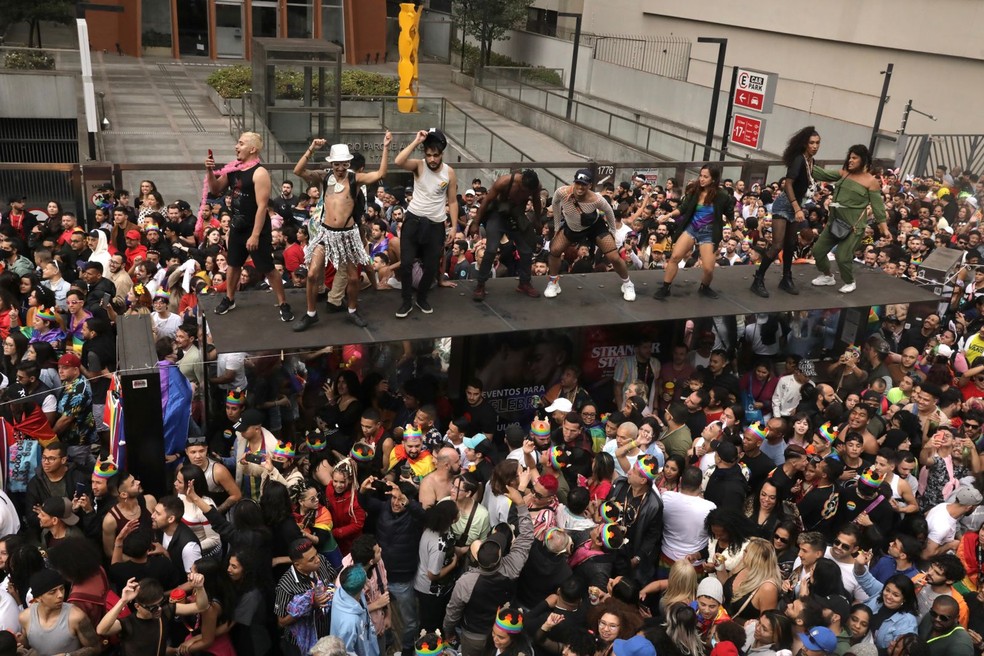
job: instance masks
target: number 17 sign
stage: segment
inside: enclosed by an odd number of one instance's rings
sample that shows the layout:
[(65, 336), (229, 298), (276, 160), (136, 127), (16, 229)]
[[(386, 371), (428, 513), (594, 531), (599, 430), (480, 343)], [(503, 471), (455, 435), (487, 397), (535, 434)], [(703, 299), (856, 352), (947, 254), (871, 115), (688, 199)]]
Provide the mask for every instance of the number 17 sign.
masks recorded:
[(752, 149), (761, 150), (764, 132), (765, 123), (763, 119), (753, 117), (740, 114), (735, 114), (733, 120), (730, 138), (732, 142)]

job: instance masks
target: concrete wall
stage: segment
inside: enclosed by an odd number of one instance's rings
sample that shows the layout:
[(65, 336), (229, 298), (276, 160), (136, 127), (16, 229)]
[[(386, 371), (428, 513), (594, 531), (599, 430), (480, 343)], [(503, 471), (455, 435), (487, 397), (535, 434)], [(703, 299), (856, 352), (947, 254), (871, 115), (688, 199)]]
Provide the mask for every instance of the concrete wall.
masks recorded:
[(47, 71), (15, 71), (3, 69), (0, 73), (0, 87), (12, 92), (0, 94), (0, 118), (70, 119), (79, 116), (79, 94), (78, 75), (74, 73)]
[[(940, 117), (937, 123), (913, 114), (907, 132), (978, 133), (981, 129), (976, 113), (968, 110), (984, 101), (984, 53), (977, 30), (984, 20), (984, 3), (961, 0), (935, 0), (930, 6), (914, 0), (828, 0), (821, 5), (796, 9), (784, 0), (759, 0), (751, 10), (748, 4), (713, 0), (702, 3), (667, 3), (661, 0), (584, 0), (584, 31), (635, 34), (660, 34), (689, 37), (708, 36), (729, 38), (727, 63), (776, 72), (781, 78), (775, 101), (808, 113), (870, 126), (874, 117), (886, 62), (896, 65), (882, 127), (892, 131), (898, 128), (906, 101), (912, 97), (917, 108)], [(712, 85), (716, 46), (693, 44), (689, 81), (705, 87)]]
[[(564, 84), (568, 83), (573, 54), (573, 43), (567, 40), (516, 30), (509, 30), (509, 40), (498, 41), (493, 44), (493, 52), (507, 56), (518, 62), (524, 62), (531, 65), (563, 70)], [(578, 55), (578, 70), (576, 82), (576, 89), (587, 92), (587, 83), (583, 72), (589, 68), (594, 56), (593, 48), (581, 45)], [(477, 42), (469, 37), (468, 43), (477, 47)]]
[(450, 14), (428, 10), (424, 10), (421, 20), (421, 28), (420, 53), (422, 57), (428, 57), (445, 61), (449, 60), (449, 47), (453, 26)]

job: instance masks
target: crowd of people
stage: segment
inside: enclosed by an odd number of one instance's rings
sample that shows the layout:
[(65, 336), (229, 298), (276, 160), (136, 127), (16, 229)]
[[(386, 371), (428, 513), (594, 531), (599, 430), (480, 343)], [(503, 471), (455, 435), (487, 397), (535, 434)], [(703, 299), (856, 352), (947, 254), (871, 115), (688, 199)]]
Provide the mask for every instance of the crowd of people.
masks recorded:
[[(813, 165), (820, 137), (809, 127), (790, 138), (786, 178), (773, 183), (723, 180), (709, 164), (694, 182), (630, 180), (594, 190), (591, 170), (579, 170), (570, 185), (547, 194), (534, 171), (515, 172), (459, 192), (440, 132), (422, 131), (393, 161), (415, 178), (412, 188), (386, 187), (389, 135), (374, 173), (342, 144), (329, 147), (328, 168), (308, 165), (325, 141), (315, 139), (294, 171), (309, 187), (295, 196), (291, 180), (275, 184), (258, 159), (258, 135), (241, 135), (233, 162), (219, 169), (210, 152), (201, 204), (165, 199), (149, 179), (135, 193), (103, 188), (91, 225), (52, 201), (40, 217), (16, 193), (0, 218), (0, 369), (3, 484), (0, 501), (0, 654), (282, 654), (578, 656), (969, 655), (984, 649), (984, 433), (984, 287), (979, 209), (984, 186), (972, 173), (915, 178), (872, 168), (865, 148), (853, 147), (839, 173)], [(543, 400), (517, 421), (489, 396), (490, 381), (478, 371), (465, 373), (463, 390), (449, 389), (447, 341), (330, 347), (269, 353), (217, 352), (199, 317), (202, 295), (221, 294), (216, 313), (234, 312), (237, 291), (272, 289), (280, 319), (303, 331), (318, 322), (317, 303), (362, 327), (357, 298), (366, 288), (401, 290), (399, 317), (428, 312), (430, 287), (467, 283), (476, 301), (485, 300), (489, 277), (517, 277), (519, 293), (537, 297), (531, 276), (550, 276), (544, 297), (558, 297), (563, 273), (618, 272), (624, 300), (635, 300), (631, 270), (665, 268), (664, 300), (679, 266), (702, 266), (707, 298), (716, 266), (758, 265), (751, 292), (768, 296), (764, 274), (774, 259), (783, 262), (782, 292), (797, 293), (790, 267), (814, 262), (820, 286), (833, 280), (827, 253), (835, 247), (844, 294), (853, 290), (852, 264), (915, 280), (919, 265), (935, 248), (961, 251), (961, 268), (941, 310), (894, 305), (874, 307), (857, 345), (835, 341), (837, 310), (698, 319), (655, 339), (640, 332), (604, 387), (569, 361), (550, 372)], [(187, 425), (165, 443), (169, 488), (151, 495), (115, 453), (104, 408), (116, 368), (115, 324), (120, 316), (150, 314), (159, 364), (187, 389)], [(306, 313), (296, 319), (284, 289), (306, 289)]]

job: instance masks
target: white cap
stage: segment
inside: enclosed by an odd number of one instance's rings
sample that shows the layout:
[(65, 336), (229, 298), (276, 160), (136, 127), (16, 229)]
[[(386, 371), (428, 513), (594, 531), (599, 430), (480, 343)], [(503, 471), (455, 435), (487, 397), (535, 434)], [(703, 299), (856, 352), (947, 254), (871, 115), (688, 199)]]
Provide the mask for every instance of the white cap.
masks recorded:
[(571, 401), (560, 396), (559, 398), (555, 399), (552, 404), (545, 408), (546, 412), (551, 413), (559, 411), (566, 413), (572, 412), (573, 406)]
[(936, 350), (937, 355), (949, 358), (951, 357), (953, 352), (951, 347), (945, 344), (939, 344)]

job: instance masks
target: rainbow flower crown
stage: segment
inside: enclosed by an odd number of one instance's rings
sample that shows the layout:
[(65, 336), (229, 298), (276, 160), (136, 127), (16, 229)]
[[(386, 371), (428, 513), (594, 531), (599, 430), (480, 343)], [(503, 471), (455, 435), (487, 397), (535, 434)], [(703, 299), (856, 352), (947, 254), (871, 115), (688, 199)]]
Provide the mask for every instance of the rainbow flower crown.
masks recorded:
[(553, 468), (559, 470), (567, 466), (568, 466), (571, 453), (555, 445), (550, 451), (550, 460)]
[(523, 628), (523, 615), (520, 610), (511, 608), (506, 604), (498, 609), (495, 624), (501, 630), (509, 634), (518, 634), (522, 632)]
[(364, 463), (372, 461), (374, 454), (374, 450), (372, 446), (363, 442), (359, 442), (354, 444), (350, 451), (350, 455), (355, 461)]
[(39, 308), (36, 312), (36, 316), (44, 320), (52, 322), (56, 320), (55, 310), (52, 308)]
[(169, 300), (171, 296), (169, 292), (164, 290), (158, 290), (154, 295), (154, 299), (162, 299)]
[(327, 445), (327, 443), (321, 430), (316, 428), (315, 430), (309, 431), (306, 436), (305, 441), (309, 451), (314, 452), (319, 452), (325, 449)]
[(403, 439), (414, 438), (423, 439), (423, 433), (415, 424), (409, 424), (404, 428)]
[(230, 390), (226, 397), (226, 403), (233, 405), (245, 405), (246, 392), (243, 390)]
[(446, 649), (447, 645), (443, 639), (439, 631), (432, 634), (424, 633), (416, 642), (414, 646), (416, 656), (436, 656), (441, 653)]
[(635, 466), (639, 472), (643, 474), (648, 481), (654, 481), (658, 474), (658, 463), (655, 457), (648, 455), (643, 455), (636, 461)]
[(613, 551), (618, 549), (628, 543), (628, 539), (625, 536), (625, 529), (618, 524), (612, 523), (606, 523), (601, 528), (600, 535), (602, 543), (606, 551)]
[(833, 444), (837, 439), (838, 435), (838, 431), (829, 421), (820, 427), (817, 432), (826, 439), (829, 443)]
[(619, 502), (611, 500), (605, 500), (599, 507), (599, 514), (605, 523), (618, 523), (621, 519), (623, 510), (622, 506)]
[(271, 451), (271, 455), (289, 458), (293, 458), (297, 455), (295, 449), (292, 443), (288, 442), (278, 442), (276, 446)]
[(111, 478), (117, 474), (119, 470), (111, 456), (104, 460), (97, 461), (92, 474), (99, 478), (106, 479)]
[(542, 437), (550, 435), (550, 429), (549, 422), (542, 420), (534, 420), (531, 425), (531, 433), (536, 436)]
[(881, 486), (882, 480), (882, 476), (872, 467), (868, 467), (859, 477), (859, 483), (867, 486), (871, 488), (877, 489)]
[(763, 427), (760, 422), (755, 422), (748, 426), (746, 431), (756, 436), (760, 441), (764, 441), (767, 437), (769, 433), (768, 427)]

